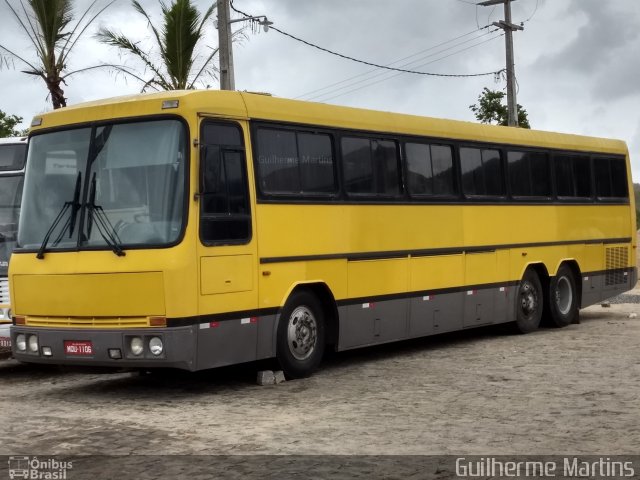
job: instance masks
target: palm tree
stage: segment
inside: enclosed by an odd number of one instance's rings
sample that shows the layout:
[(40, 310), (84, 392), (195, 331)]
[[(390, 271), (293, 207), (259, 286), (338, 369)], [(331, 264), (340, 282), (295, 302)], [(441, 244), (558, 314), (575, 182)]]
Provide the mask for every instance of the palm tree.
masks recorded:
[(101, 42), (115, 47), (139, 60), (152, 75), (150, 79), (145, 79), (124, 65), (116, 66), (117, 70), (143, 82), (142, 92), (149, 87), (159, 90), (193, 89), (204, 74), (216, 78), (217, 69), (212, 62), (219, 49), (215, 47), (203, 60), (198, 53), (198, 47), (205, 38), (205, 24), (212, 16), (216, 8), (214, 4), (201, 15), (190, 0), (174, 0), (168, 7), (164, 2), (160, 2), (163, 19), (163, 23), (159, 31), (154, 25), (150, 17), (137, 0), (132, 0), (133, 8), (145, 18), (153, 34), (160, 61), (154, 61), (152, 54), (143, 49), (138, 43), (121, 34), (107, 28), (101, 28), (96, 36)]
[(18, 54), (4, 45), (0, 43), (0, 66), (9, 64), (9, 59), (16, 59), (27, 67), (24, 73), (42, 78), (46, 84), (49, 91), (54, 110), (67, 105), (61, 85), (66, 84), (65, 80), (73, 74), (102, 66), (89, 67), (69, 72), (67, 71), (69, 56), (80, 38), (86, 30), (104, 10), (112, 4), (113, 0), (91, 17), (90, 12), (98, 0), (93, 1), (74, 25), (73, 0), (19, 0), (19, 6), (12, 0), (13, 5), (7, 0), (3, 0), (35, 48), (36, 59), (28, 59)]

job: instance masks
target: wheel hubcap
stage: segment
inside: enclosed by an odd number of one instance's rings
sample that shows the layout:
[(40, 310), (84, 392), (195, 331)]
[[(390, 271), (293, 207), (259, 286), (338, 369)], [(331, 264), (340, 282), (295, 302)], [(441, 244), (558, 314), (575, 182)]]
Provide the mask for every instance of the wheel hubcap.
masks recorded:
[(537, 294), (533, 286), (530, 282), (526, 282), (521, 285), (520, 291), (520, 307), (525, 316), (530, 316), (537, 310), (538, 306), (538, 299)]
[(570, 283), (567, 277), (563, 276), (558, 279), (554, 293), (556, 305), (559, 311), (562, 315), (566, 315), (570, 310), (572, 303), (572, 291)]
[(291, 353), (297, 360), (305, 360), (311, 356), (315, 348), (317, 337), (317, 322), (311, 310), (305, 306), (298, 306), (292, 313), (289, 319), (287, 334), (288, 345)]

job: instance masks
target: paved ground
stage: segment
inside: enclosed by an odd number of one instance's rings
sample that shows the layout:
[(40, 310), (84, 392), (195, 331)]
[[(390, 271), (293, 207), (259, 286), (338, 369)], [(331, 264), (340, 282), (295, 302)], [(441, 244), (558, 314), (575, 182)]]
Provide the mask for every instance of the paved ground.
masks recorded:
[(640, 306), (632, 303), (612, 304), (610, 308), (595, 306), (583, 311), (580, 324), (561, 329), (550, 329), (523, 336), (505, 334), (495, 327), (335, 355), (314, 377), (266, 387), (255, 385), (255, 365), (195, 374), (180, 372), (156, 375), (82, 373), (19, 364), (11, 359), (0, 362), (0, 455), (109, 454), (382, 454), (633, 454), (640, 443), (640, 353), (640, 318), (628, 318), (631, 313), (640, 313)]

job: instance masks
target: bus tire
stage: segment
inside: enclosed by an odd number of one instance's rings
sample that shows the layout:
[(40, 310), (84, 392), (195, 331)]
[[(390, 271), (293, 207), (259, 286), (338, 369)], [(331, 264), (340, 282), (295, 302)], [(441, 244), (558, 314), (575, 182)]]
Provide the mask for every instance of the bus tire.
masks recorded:
[(516, 301), (516, 315), (515, 328), (518, 333), (526, 334), (534, 331), (538, 329), (541, 321), (543, 308), (543, 293), (540, 280), (534, 269), (528, 269), (519, 284)]
[(548, 296), (549, 310), (549, 319), (552, 326), (560, 328), (565, 327), (576, 320), (579, 312), (578, 299), (575, 277), (570, 267), (563, 263), (558, 270), (555, 276), (550, 279)]
[(281, 312), (277, 332), (276, 357), (286, 377), (290, 379), (303, 378), (309, 376), (318, 368), (323, 356), (325, 344), (325, 324), (322, 306), (316, 296), (305, 290), (294, 292), (288, 300)]

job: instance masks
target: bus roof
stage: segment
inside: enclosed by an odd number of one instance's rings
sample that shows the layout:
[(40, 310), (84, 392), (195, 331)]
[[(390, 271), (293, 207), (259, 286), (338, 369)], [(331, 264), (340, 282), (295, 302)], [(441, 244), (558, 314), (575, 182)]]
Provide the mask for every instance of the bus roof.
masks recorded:
[[(191, 90), (187, 91), (172, 91), (117, 97), (74, 105), (41, 115), (34, 118), (42, 121), (41, 125), (32, 127), (31, 131), (93, 121), (161, 114), (179, 113), (186, 116), (198, 113), (227, 118), (272, 120), (282, 122), (408, 135), (423, 136), (446, 139), (475, 141), (562, 149), (624, 154), (628, 153), (626, 145), (623, 141), (602, 138), (482, 124), (478, 123), (418, 116), (278, 98), (269, 95), (245, 92), (210, 90)], [(179, 100), (178, 109), (162, 108), (165, 100)]]

